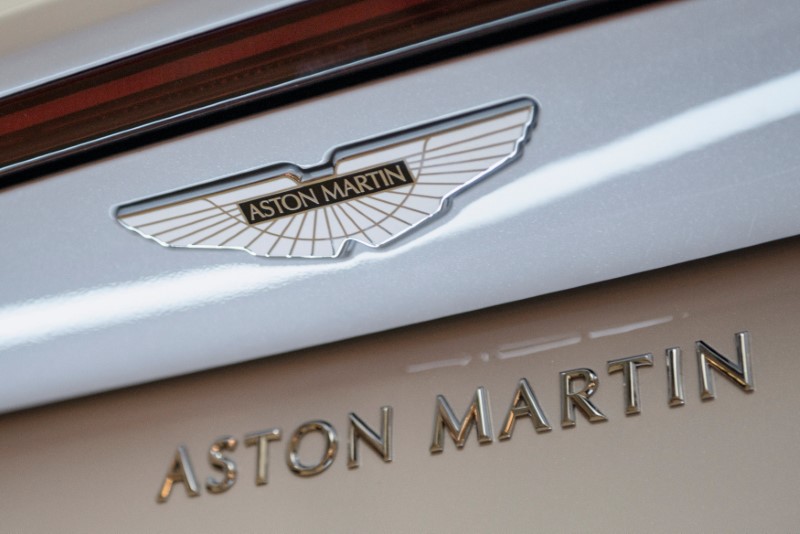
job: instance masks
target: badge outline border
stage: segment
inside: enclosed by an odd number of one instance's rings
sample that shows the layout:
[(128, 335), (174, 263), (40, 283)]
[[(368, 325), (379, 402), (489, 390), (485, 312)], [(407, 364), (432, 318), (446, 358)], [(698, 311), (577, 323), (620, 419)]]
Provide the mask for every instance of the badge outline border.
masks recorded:
[[(532, 96), (524, 95), (441, 116), (435, 119), (401, 127), (372, 137), (364, 138), (333, 147), (325, 152), (320, 162), (306, 167), (285, 161), (272, 163), (212, 179), (186, 187), (175, 188), (155, 195), (112, 206), (111, 215), (122, 227), (169, 249), (194, 249), (243, 251), (254, 257), (274, 260), (292, 260), (296, 259), (328, 261), (345, 258), (358, 243), (372, 249), (381, 248), (403, 238), (434, 217), (443, 216), (450, 208), (454, 196), (512, 163), (521, 157), (524, 145), (529, 142), (538, 122), (540, 106)], [(337, 162), (350, 156), (384, 149), (432, 131), (441, 132), (442, 126), (450, 124), (455, 128), (468, 117), (475, 122), (486, 116), (500, 116), (504, 107), (510, 112), (524, 104), (531, 107), (531, 115), (522, 126), (523, 134), (515, 140), (513, 150), (500, 161), (447, 193), (440, 200), (437, 209), (414, 224), (392, 235), (388, 240), (378, 244), (366, 243), (346, 237), (332, 256), (277, 255), (273, 256), (256, 253), (244, 247), (205, 245), (172, 245), (123, 222), (120, 217), (162, 207), (169, 202), (175, 204), (192, 200), (204, 193), (213, 194), (283, 177), (289, 177), (299, 186), (331, 178)], [(388, 138), (394, 141), (387, 144)]]

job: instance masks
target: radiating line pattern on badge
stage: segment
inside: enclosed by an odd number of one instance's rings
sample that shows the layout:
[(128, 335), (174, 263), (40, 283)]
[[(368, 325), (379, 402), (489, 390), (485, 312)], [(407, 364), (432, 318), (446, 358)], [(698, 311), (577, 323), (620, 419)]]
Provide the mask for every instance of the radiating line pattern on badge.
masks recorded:
[(121, 207), (116, 216), (124, 226), (163, 245), (173, 247), (242, 249), (259, 256), (316, 258), (338, 256), (351, 240), (374, 248), (398, 237), (441, 210), (450, 196), (505, 164), (518, 153), (534, 122), (536, 107), (532, 100), (523, 98), (385, 136), (379, 139), (345, 147), (334, 154), (330, 175), (310, 180), (301, 179), (302, 169), (296, 172), (281, 170), (245, 184), (229, 180), (218, 190), (191, 196), (179, 193), (153, 205), (146, 202)]

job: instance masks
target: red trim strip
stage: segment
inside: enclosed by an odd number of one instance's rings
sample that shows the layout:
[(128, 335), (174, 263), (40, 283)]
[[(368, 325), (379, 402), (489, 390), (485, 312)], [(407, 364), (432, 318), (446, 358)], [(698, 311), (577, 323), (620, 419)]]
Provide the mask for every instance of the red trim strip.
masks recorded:
[(555, 0), (321, 0), (311, 0), (200, 35), (4, 98), (0, 103), (0, 172), (13, 170), (34, 159), (81, 144), (94, 142), (137, 127), (247, 94), (318, 74), (393, 50), (559, 2)]

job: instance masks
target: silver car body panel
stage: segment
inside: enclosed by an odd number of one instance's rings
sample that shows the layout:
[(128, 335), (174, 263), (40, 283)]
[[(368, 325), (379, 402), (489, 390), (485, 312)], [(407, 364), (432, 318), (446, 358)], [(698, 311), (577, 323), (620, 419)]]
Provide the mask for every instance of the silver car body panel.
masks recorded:
[[(3, 282), (0, 298), (0, 409), (7, 411), (285, 352), (421, 322), (645, 271), (797, 234), (800, 229), (797, 137), (800, 132), (799, 33), (794, 2), (786, 1), (767, 10), (752, 2), (708, 1), (657, 4), (402, 73), (65, 170), (0, 193)], [(531, 95), (541, 106), (539, 122), (523, 158), (460, 195), (449, 212), (392, 245), (377, 250), (355, 247), (348, 256), (332, 261), (278, 260), (246, 257), (225, 251), (167, 250), (128, 232), (113, 220), (113, 209), (125, 202), (281, 161), (307, 166), (323, 161), (333, 147), (520, 95)]]

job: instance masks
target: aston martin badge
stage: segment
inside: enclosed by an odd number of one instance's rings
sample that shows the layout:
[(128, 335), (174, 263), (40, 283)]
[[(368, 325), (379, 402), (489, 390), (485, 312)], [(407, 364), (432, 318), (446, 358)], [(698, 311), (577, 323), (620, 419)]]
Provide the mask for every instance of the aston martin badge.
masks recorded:
[(506, 164), (519, 154), (535, 121), (537, 104), (529, 98), (521, 98), (460, 114), (336, 149), (327, 164), (306, 169), (287, 163), (274, 165), (221, 179), (196, 187), (121, 206), (115, 215), (123, 226), (167, 247), (239, 249), (259, 256), (319, 258), (339, 256), (352, 241), (376, 248), (400, 236), (442, 210), (451, 196)]

